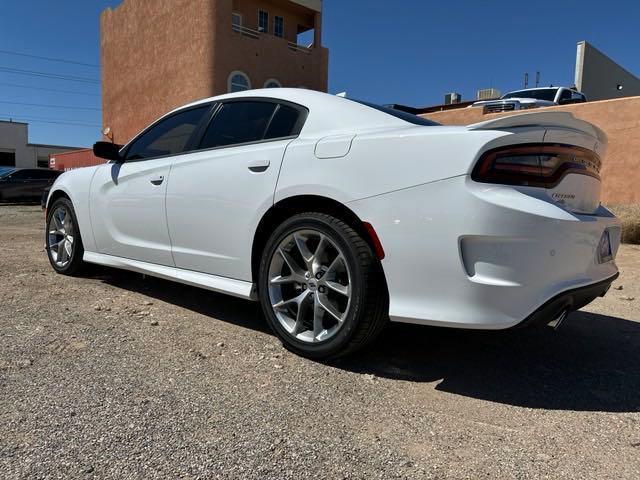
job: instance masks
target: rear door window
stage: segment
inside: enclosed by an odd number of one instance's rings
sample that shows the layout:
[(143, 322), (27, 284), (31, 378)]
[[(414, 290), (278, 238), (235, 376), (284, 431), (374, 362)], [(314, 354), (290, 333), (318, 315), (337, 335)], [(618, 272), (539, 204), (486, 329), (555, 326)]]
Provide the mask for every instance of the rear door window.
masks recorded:
[(200, 144), (200, 148), (204, 149), (235, 145), (254, 142), (263, 140), (266, 132), (277, 106), (277, 103), (252, 101), (236, 101), (223, 104), (206, 131)]

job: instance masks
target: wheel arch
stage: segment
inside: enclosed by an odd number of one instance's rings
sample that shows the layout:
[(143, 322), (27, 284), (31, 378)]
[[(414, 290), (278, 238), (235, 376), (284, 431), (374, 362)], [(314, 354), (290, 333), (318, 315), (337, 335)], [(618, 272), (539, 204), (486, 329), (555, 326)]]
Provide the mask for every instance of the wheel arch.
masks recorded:
[(252, 247), (251, 262), (252, 281), (257, 284), (261, 256), (270, 234), (279, 225), (286, 219), (294, 215), (306, 212), (316, 212), (329, 214), (346, 222), (362, 236), (376, 255), (377, 250), (375, 234), (365, 227), (366, 223), (362, 220), (347, 206), (331, 198), (318, 195), (295, 195), (281, 200), (273, 205), (262, 217), (255, 231)]
[(47, 210), (57, 199), (62, 198), (66, 198), (73, 202), (71, 198), (67, 192), (61, 189), (57, 189), (51, 192), (50, 193), (46, 204)]

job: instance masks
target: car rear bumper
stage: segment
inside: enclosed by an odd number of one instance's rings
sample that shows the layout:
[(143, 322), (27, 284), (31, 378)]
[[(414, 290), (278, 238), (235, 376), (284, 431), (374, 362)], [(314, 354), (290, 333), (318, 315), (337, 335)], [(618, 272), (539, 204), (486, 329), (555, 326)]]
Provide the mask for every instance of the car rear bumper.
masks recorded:
[[(386, 253), (383, 265), (390, 296), (390, 316), (392, 321), (476, 329), (506, 329), (520, 324), (557, 296), (575, 307), (590, 297), (570, 294), (600, 283), (611, 282), (618, 271), (614, 260), (620, 243), (620, 222), (602, 206), (592, 215), (581, 215), (570, 212), (535, 189), (476, 184), (467, 175), (444, 180), (353, 202), (348, 204), (361, 219), (373, 225)], [(610, 233), (613, 260), (599, 264), (597, 248), (605, 229)]]
[(611, 277), (600, 282), (564, 292), (556, 296), (548, 301), (519, 324), (513, 328), (522, 328), (537, 325), (544, 325), (549, 324), (550, 320), (557, 319), (564, 315), (577, 310), (587, 305), (597, 298), (602, 297), (607, 293), (611, 286), (612, 282), (618, 278), (619, 274), (617, 273)]

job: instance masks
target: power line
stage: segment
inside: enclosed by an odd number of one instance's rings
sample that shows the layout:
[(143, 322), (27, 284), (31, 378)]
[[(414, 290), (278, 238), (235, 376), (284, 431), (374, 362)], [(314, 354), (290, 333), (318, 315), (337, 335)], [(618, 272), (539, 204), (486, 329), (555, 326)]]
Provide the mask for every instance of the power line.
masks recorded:
[(6, 67), (0, 67), (0, 72), (12, 73), (20, 75), (32, 76), (39, 77), (70, 81), (82, 83), (95, 84), (100, 84), (99, 80), (94, 79), (85, 77), (81, 77), (69, 75), (63, 75), (44, 72), (35, 71), (18, 69)]
[(0, 114), (0, 117), (8, 118), (10, 122), (11, 121), (25, 121), (29, 123), (40, 123), (60, 125), (73, 126), (92, 128), (100, 128), (101, 125), (69, 121), (47, 120), (34, 119), (32, 117), (14, 116)]
[(102, 109), (90, 107), (80, 107), (61, 105), (42, 104), (32, 103), (15, 102), (9, 101), (0, 101), (0, 104), (17, 105), (24, 106), (41, 107), (45, 108), (68, 109), (82, 110), (95, 111), (99, 111)]
[(24, 115), (8, 113), (0, 113), (0, 117), (14, 119), (21, 118), (19, 119), (40, 120), (77, 123), (86, 125), (97, 126), (102, 126), (90, 122), (72, 118), (65, 118), (45, 116), (31, 115)]
[(28, 54), (12, 51), (6, 50), (0, 50), (1, 54), (17, 56), (36, 59), (68, 64), (90, 67), (95, 68), (100, 68), (99, 65), (93, 64), (64, 59), (50, 57), (40, 56)]
[(100, 97), (100, 94), (96, 94), (83, 92), (79, 92), (63, 90), (52, 89), (15, 84), (9, 83), (0, 82), (0, 86), (28, 89), (43, 91), (57, 93), (72, 94), (79, 95), (96, 97)]

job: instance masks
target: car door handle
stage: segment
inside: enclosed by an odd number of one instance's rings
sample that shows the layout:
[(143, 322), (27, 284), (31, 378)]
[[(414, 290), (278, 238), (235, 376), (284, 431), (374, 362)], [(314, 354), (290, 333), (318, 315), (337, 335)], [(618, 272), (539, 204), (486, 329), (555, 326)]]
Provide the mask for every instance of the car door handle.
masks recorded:
[(256, 159), (248, 162), (248, 166), (249, 170), (255, 173), (260, 173), (266, 171), (269, 167), (271, 162), (267, 159)]
[(164, 176), (160, 175), (151, 179), (150, 182), (154, 185), (158, 186), (162, 184), (164, 180)]

